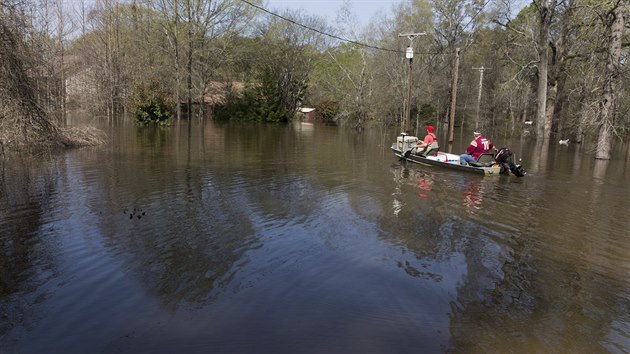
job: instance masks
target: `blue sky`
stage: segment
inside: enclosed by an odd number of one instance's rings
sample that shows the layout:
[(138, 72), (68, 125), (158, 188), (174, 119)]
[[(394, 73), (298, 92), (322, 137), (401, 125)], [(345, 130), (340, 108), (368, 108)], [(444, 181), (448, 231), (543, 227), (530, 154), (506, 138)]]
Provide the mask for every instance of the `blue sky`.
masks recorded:
[[(339, 10), (344, 5), (344, 0), (268, 0), (266, 6), (268, 10), (286, 9), (303, 10), (308, 13), (326, 18), (329, 23), (333, 23)], [(360, 26), (365, 26), (374, 15), (378, 13), (382, 14), (391, 12), (392, 5), (401, 1), (399, 0), (345, 0), (349, 3), (353, 11)]]
[[(285, 9), (302, 10), (307, 13), (323, 17), (327, 20), (329, 24), (333, 24), (337, 14), (345, 1), (349, 3), (353, 12), (355, 15), (359, 25), (363, 27), (368, 24), (371, 18), (376, 14), (383, 15), (390, 15), (394, 4), (397, 4), (405, 0), (266, 0), (266, 4), (262, 5), (271, 11)], [(516, 12), (526, 5), (532, 0), (517, 0), (513, 6)]]

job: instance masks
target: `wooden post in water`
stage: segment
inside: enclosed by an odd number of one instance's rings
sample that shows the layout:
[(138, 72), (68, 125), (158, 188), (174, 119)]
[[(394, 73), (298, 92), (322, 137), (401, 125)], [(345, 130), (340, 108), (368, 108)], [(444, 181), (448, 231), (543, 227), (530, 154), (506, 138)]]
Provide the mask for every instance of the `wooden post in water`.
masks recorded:
[(480, 107), (482, 95), (483, 80), (484, 70), (490, 69), (482, 66), (478, 68), (474, 68), (474, 67), (471, 69), (478, 70), (479, 70), (480, 74), (479, 81), (479, 88), (477, 104), (476, 110), (475, 131), (479, 131), (480, 113)]
[(449, 132), (448, 143), (452, 145), (454, 133), (455, 107), (456, 108), (457, 85), (458, 77), (459, 55), (460, 48), (456, 48), (455, 53), (455, 61), (453, 69), (452, 82), (451, 99), (451, 103), (449, 125)]
[[(409, 134), (410, 132), (410, 108), (412, 80), (412, 67), (413, 55), (413, 51), (412, 47), (408, 47), (407, 55), (409, 60), (408, 79), (408, 86), (406, 106), (405, 113), (405, 127), (404, 131)], [(409, 53), (412, 55), (409, 57)]]
[(424, 32), (420, 33), (400, 33), (398, 37), (406, 37), (410, 40), (410, 44), (407, 48), (406, 53), (406, 58), (409, 59), (408, 80), (408, 85), (406, 106), (405, 113), (405, 118), (404, 133), (410, 133), (410, 103), (411, 99), (412, 77), (412, 73), (413, 49), (412, 45), (413, 43), (413, 39), (417, 36), (427, 34)]

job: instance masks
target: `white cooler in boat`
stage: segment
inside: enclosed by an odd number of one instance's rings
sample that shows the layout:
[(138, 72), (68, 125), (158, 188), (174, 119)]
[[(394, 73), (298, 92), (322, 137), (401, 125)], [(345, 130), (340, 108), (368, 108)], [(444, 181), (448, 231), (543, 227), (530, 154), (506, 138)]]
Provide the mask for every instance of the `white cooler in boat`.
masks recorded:
[(404, 135), (406, 136), (398, 136), (397, 139), (397, 146), (396, 144), (397, 149), (403, 152), (409, 150), (418, 143), (418, 138), (414, 136)]

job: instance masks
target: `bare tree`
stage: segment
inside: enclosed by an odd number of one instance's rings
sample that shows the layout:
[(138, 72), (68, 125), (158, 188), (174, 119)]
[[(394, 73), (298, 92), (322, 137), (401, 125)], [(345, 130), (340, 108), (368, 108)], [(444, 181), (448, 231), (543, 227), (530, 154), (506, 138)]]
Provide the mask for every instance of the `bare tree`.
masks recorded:
[(457, 85), (461, 84), (455, 71), (459, 68), (455, 63), (459, 61), (459, 55), (463, 56), (465, 53), (473, 44), (480, 28), (484, 22), (485, 18), (485, 8), (489, 2), (484, 0), (450, 1), (452, 0), (434, 0), (432, 5), (435, 14), (434, 25), (435, 34), (434, 38), (437, 51), (443, 53), (448, 53), (448, 56), (452, 58), (450, 88), (451, 103), (448, 109), (450, 118), (449, 127), (449, 142), (453, 142), (453, 128), (456, 117)]
[(557, 112), (562, 105), (561, 99), (565, 96), (564, 87), (566, 76), (566, 67), (571, 59), (570, 53), (574, 42), (570, 40), (572, 32), (574, 7), (575, 0), (566, 0), (564, 3), (564, 11), (559, 16), (560, 25), (559, 34), (554, 38), (549, 40), (549, 46), (550, 52), (548, 64), (548, 71), (547, 94), (545, 111), (544, 130), (543, 136), (546, 140), (550, 138), (554, 121), (558, 121)]
[(19, 29), (9, 27), (9, 18), (15, 20), (18, 16), (13, 9), (2, 7), (0, 14), (0, 103), (0, 147), (3, 151), (5, 146), (11, 149), (32, 150), (43, 147), (48, 148), (62, 145), (62, 139), (57, 127), (50, 122), (45, 112), (37, 102), (33, 89), (34, 85), (28, 75), (23, 63), (25, 58), (28, 54), (16, 32)]
[(182, 20), (180, 0), (157, 0), (148, 2), (148, 6), (157, 10), (161, 17), (159, 21), (167, 41), (168, 49), (172, 62), (174, 73), (175, 84), (173, 90), (176, 106), (176, 115), (178, 122), (181, 118), (180, 91), (181, 86), (180, 61), (181, 40)]
[[(251, 24), (255, 12), (250, 7), (245, 6), (243, 2), (231, 0), (213, 1), (214, 5), (201, 10), (200, 14), (195, 21), (196, 25), (195, 47), (196, 47), (193, 71), (194, 89), (199, 98), (199, 102), (203, 103), (207, 88), (210, 80), (219, 78), (219, 70), (222, 66), (222, 61), (228, 57), (227, 51), (232, 42), (245, 30), (245, 26)], [(204, 107), (202, 103), (200, 117), (204, 117)]]
[(598, 118), (599, 130), (595, 158), (607, 160), (611, 158), (611, 153), (612, 137), (614, 126), (615, 115), (613, 110), (615, 106), (616, 94), (616, 87), (618, 83), (620, 68), (619, 70), (622, 45), (622, 40), (624, 29), (624, 17), (627, 11), (627, 4), (622, 0), (617, 0), (612, 2), (612, 9), (605, 13), (604, 21), (608, 43), (606, 68), (604, 76), (605, 81), (599, 106), (600, 110)]
[(105, 111), (108, 123), (114, 123), (122, 119), (125, 107), (124, 93), (126, 84), (123, 79), (125, 66), (123, 60), (124, 53), (122, 47), (121, 33), (123, 8), (117, 0), (97, 0), (90, 16), (90, 23), (92, 27), (92, 33), (93, 40), (89, 41), (85, 48), (85, 52), (81, 53), (91, 65), (91, 69), (94, 73), (99, 98), (96, 102), (100, 104), (99, 109)]
[(538, 69), (537, 104), (537, 113), (536, 117), (537, 131), (537, 138), (549, 139), (551, 131), (551, 120), (547, 118), (546, 109), (547, 103), (548, 81), (549, 50), (550, 30), (551, 24), (556, 10), (557, 0), (533, 0), (533, 3), (537, 10), (539, 22), (538, 37), (537, 43), (538, 61), (537, 65)]
[(59, 83), (59, 122), (60, 126), (65, 126), (67, 123), (66, 117), (67, 109), (66, 105), (67, 101), (67, 86), (66, 88), (67, 79), (66, 46), (67, 37), (74, 31), (74, 24), (71, 17), (68, 16), (62, 0), (54, 0), (54, 9), (56, 24), (56, 29), (55, 34), (57, 45), (58, 61), (58, 70), (60, 78)]
[(68, 129), (57, 127), (49, 118), (46, 112), (39, 103), (35, 91), (36, 86), (33, 79), (29, 74), (36, 73), (35, 67), (41, 65), (42, 60), (33, 60), (41, 54), (35, 51), (38, 47), (30, 47), (28, 40), (37, 32), (27, 18), (23, 6), (31, 5), (17, 2), (13, 3), (6, 2), (0, 2), (0, 154), (4, 153), (5, 149), (32, 152), (37, 152), (65, 147), (95, 145), (104, 142), (103, 132), (91, 128), (83, 129), (72, 128)]

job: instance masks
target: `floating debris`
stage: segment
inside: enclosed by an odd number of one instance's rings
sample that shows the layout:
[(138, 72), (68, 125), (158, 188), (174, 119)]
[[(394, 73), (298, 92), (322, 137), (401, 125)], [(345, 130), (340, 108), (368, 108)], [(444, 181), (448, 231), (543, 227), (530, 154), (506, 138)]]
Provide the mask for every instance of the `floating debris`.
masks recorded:
[(136, 219), (141, 219), (146, 213), (143, 209), (139, 208), (135, 208), (130, 212), (129, 213), (128, 209), (124, 209), (124, 213), (126, 216), (128, 212), (129, 218), (129, 219), (133, 219), (135, 215), (138, 218)]

